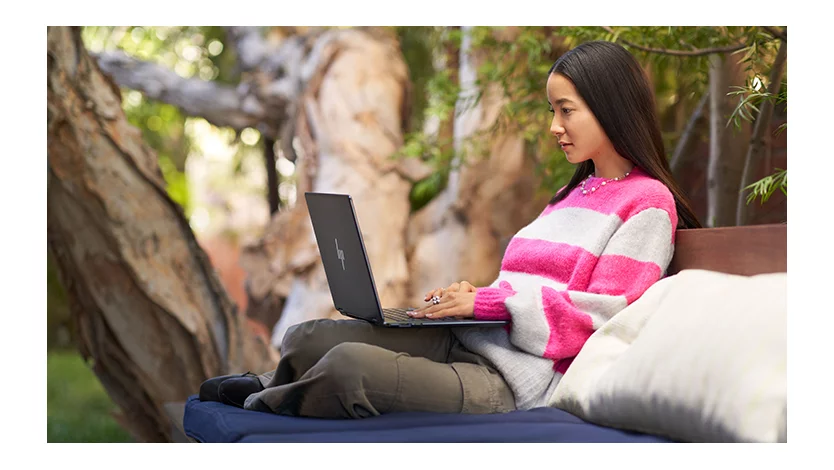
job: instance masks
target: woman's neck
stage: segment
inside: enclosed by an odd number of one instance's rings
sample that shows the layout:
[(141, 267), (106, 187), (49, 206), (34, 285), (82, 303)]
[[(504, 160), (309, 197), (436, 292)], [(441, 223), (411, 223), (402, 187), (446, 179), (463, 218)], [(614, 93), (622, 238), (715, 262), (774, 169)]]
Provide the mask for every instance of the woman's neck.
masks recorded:
[(624, 176), (627, 173), (631, 172), (635, 165), (630, 161), (618, 155), (610, 158), (594, 160), (594, 165), (595, 169), (594, 176), (596, 177), (610, 179)]

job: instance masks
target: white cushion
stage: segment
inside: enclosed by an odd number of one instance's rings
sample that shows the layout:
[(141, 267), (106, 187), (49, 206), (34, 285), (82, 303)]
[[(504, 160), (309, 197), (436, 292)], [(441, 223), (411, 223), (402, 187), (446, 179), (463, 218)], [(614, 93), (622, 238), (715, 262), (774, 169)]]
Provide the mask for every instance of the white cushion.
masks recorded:
[(786, 440), (787, 366), (786, 273), (767, 274), (747, 277), (700, 270), (686, 270), (657, 282), (642, 297), (613, 317), (591, 336), (557, 387), (552, 404), (594, 423), (666, 436), (675, 440), (693, 442), (777, 442)]

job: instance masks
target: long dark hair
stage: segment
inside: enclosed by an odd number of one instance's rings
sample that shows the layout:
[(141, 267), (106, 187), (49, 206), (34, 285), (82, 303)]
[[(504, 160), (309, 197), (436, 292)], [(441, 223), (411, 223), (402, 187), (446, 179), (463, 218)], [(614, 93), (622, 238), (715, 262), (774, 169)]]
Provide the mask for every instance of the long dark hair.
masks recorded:
[[(666, 185), (674, 197), (678, 219), (678, 228), (697, 228), (701, 226), (681, 188), (675, 181), (667, 160), (655, 106), (655, 99), (646, 76), (636, 59), (620, 45), (604, 41), (594, 41), (581, 44), (565, 53), (553, 64), (548, 75), (555, 73), (561, 74), (571, 81), (598, 121), (617, 152), (653, 177)], [(588, 160), (579, 164), (568, 185), (551, 199), (551, 204), (563, 199), (594, 171), (593, 160)]]

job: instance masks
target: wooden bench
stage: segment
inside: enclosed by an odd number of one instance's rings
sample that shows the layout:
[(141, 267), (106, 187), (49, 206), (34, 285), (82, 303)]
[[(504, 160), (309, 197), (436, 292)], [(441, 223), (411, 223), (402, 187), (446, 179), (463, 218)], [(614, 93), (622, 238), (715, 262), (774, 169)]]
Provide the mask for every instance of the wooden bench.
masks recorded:
[(748, 276), (759, 274), (778, 272), (787, 272), (787, 224), (774, 224), (733, 227), (678, 230), (676, 234), (675, 253), (667, 272), (669, 276), (685, 269), (701, 269)]

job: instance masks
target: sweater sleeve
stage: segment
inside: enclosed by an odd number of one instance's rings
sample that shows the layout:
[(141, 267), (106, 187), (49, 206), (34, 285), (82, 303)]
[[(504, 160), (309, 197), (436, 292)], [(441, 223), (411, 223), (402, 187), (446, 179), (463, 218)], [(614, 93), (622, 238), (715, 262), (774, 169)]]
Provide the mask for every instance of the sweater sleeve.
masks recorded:
[[(515, 285), (502, 281), (495, 287), (478, 288), (476, 295), (474, 313), (476, 319), (502, 319), (511, 321), (510, 340), (513, 345), (529, 353), (558, 361), (556, 368), (563, 372), (593, 332), (606, 321), (642, 295), (645, 290), (662, 277), (671, 260), (674, 248), (674, 227), (676, 223), (674, 212), (656, 208), (647, 208), (631, 216), (614, 233), (593, 266), (587, 267), (588, 273), (574, 272), (571, 283), (563, 290), (532, 281)], [(588, 285), (583, 289), (576, 288), (577, 284)]]

